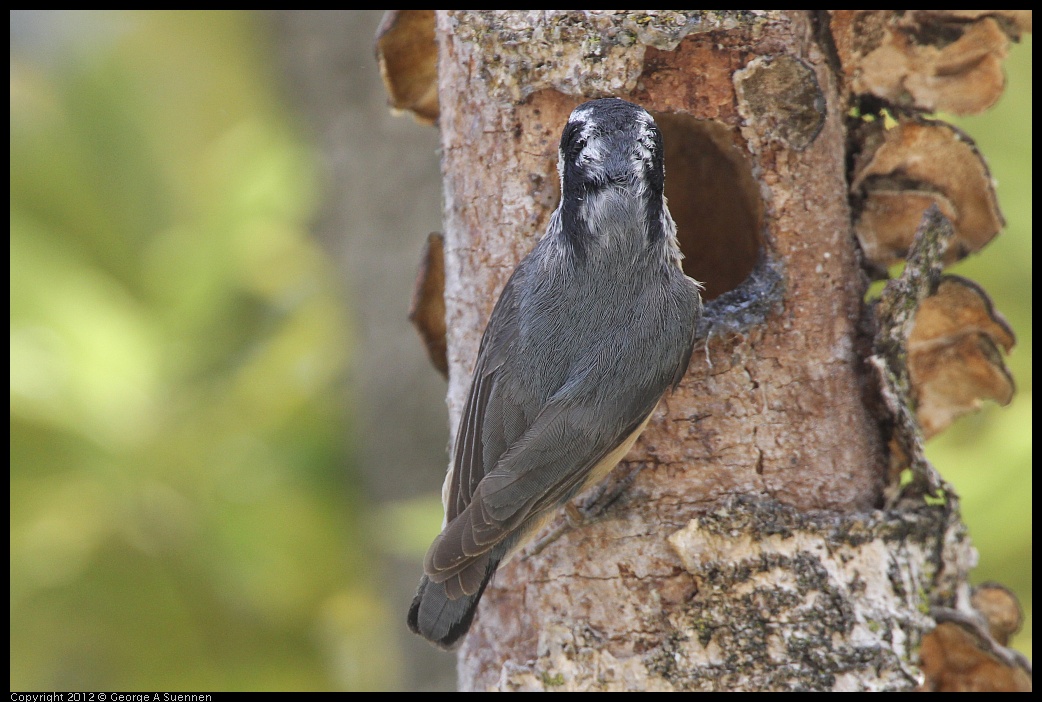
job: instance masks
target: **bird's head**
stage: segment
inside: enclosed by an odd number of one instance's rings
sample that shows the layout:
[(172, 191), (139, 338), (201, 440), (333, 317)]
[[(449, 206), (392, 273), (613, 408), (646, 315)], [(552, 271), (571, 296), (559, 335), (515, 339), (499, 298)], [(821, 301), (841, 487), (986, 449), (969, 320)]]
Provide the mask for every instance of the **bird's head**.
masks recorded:
[(662, 137), (653, 117), (642, 107), (618, 98), (608, 98), (585, 102), (572, 112), (562, 134), (558, 166), (561, 178), (562, 197), (559, 215), (564, 233), (577, 248), (584, 249), (591, 240), (605, 241), (615, 235), (632, 239), (635, 230), (653, 239), (662, 228), (665, 206), (663, 198), (664, 177)]

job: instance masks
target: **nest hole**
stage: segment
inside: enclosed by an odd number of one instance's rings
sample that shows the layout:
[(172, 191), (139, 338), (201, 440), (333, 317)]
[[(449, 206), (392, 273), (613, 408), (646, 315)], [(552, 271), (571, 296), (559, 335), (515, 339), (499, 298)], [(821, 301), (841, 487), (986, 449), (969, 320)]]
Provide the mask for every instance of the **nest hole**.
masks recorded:
[(733, 131), (720, 123), (672, 113), (655, 113), (655, 118), (663, 137), (665, 149), (665, 191), (670, 211), (677, 225), (679, 245), (685, 257), (683, 263), (684, 273), (705, 284), (704, 297), (710, 300), (739, 286), (754, 269), (762, 243), (763, 209), (758, 187), (749, 161), (736, 144)]

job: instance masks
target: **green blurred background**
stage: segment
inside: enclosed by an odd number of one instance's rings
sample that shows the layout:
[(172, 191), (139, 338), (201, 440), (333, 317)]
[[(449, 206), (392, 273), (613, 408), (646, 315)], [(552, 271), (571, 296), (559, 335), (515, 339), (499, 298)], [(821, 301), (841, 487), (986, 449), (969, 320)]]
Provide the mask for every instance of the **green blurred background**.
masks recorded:
[[(12, 13), (11, 70), (11, 689), (357, 689), (442, 688), (452, 685), (451, 660), (404, 635), (402, 617), (423, 551), (440, 518), (437, 494), (447, 435), (439, 386), (405, 320), (405, 304), (425, 231), (439, 228), (436, 134), (388, 113), (370, 46), (379, 13)], [(957, 122), (977, 140), (995, 175), (1009, 228), (990, 248), (953, 269), (984, 284), (1020, 337), (1009, 363), (1019, 386), (1013, 405), (968, 416), (929, 446), (930, 457), (959, 490), (981, 561), (976, 578), (1006, 583), (1031, 606), (1031, 40), (1028, 36), (1006, 64), (1010, 87), (999, 106), (982, 116)], [(333, 90), (308, 88), (302, 77), (335, 64), (340, 78)], [(403, 453), (430, 478), (415, 488), (392, 465)], [(1030, 620), (1015, 645), (1031, 654)], [(373, 248), (389, 240), (403, 242), (401, 250)], [(335, 106), (341, 89), (351, 107)]]

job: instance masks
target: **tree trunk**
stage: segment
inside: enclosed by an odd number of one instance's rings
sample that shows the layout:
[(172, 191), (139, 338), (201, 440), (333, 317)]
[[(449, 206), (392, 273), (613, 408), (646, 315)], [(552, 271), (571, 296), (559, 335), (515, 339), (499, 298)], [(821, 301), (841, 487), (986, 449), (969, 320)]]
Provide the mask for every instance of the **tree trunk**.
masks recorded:
[[(850, 169), (864, 142), (855, 137), (849, 55), (833, 35), (831, 14), (803, 12), (436, 12), (434, 20), (438, 57), (436, 113), (442, 139), (445, 214), (444, 291), (451, 423), (456, 426), (466, 396), (482, 330), (510, 271), (541, 237), (559, 197), (556, 145), (569, 112), (586, 99), (614, 95), (639, 103), (655, 115), (666, 143), (666, 189), (689, 275), (707, 284), (706, 349), (697, 348), (684, 381), (658, 408), (646, 431), (613, 477), (625, 489), (603, 514), (499, 568), (459, 655), (460, 688), (514, 690), (912, 689), (925, 684), (917, 650), (935, 625), (931, 607), (966, 607), (966, 574), (976, 558), (958, 519), (956, 499), (897, 501), (896, 473), (909, 466), (926, 490), (941, 488), (917, 451), (922, 436), (904, 433), (893, 409), (912, 405), (906, 373), (881, 374), (874, 318), (864, 302), (868, 282), (860, 199), (851, 192)], [(909, 298), (916, 305), (936, 289), (939, 253), (922, 266), (931, 282)]]

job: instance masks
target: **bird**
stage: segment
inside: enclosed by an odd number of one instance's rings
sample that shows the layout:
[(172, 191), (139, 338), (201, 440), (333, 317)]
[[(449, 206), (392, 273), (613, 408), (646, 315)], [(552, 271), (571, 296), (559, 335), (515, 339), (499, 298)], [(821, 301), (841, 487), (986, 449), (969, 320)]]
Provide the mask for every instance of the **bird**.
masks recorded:
[(558, 152), (561, 198), (542, 238), (509, 276), (484, 330), (456, 437), (443, 492), (445, 522), (425, 555), (421, 580), (407, 617), (408, 628), (441, 648), (454, 649), (469, 630), (481, 597), (497, 568), (524, 547), (569, 499), (604, 478), (632, 447), (665, 393), (676, 388), (688, 368), (702, 307), (701, 284), (684, 274), (675, 226), (664, 196), (663, 138), (652, 115), (639, 105), (614, 97), (588, 101), (573, 109), (564, 127)]

